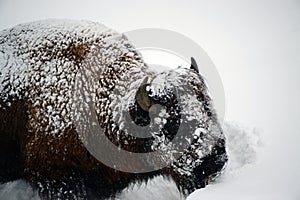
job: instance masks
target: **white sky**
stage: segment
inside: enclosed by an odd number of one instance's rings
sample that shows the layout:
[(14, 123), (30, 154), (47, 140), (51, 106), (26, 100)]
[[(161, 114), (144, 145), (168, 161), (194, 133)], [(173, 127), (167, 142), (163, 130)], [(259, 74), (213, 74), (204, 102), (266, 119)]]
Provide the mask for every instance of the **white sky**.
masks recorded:
[[(201, 1), (197, 0), (183, 1), (160, 1), (156, 0), (146, 1), (130, 0), (126, 1), (116, 0), (105, 1), (97, 0), (93, 1), (55, 0), (50, 1), (36, 0), (23, 1), (9, 0), (0, 0), (0, 30), (24, 22), (48, 18), (61, 18), (84, 19), (98, 21), (120, 32), (141, 28), (162, 28), (176, 31), (187, 36), (198, 43), (207, 53), (213, 61), (219, 72), (225, 89), (226, 101), (226, 119), (236, 121), (244, 125), (261, 129), (263, 138), (267, 144), (264, 152), (260, 158), (260, 164), (228, 185), (223, 186), (226, 190), (233, 191), (225, 195), (229, 199), (237, 200), (250, 199), (260, 200), (279, 199), (284, 196), (292, 200), (300, 199), (300, 155), (298, 150), (300, 143), (300, 82), (298, 77), (300, 73), (300, 0), (255, 0), (251, 1), (239, 0), (221, 0)], [(222, 194), (223, 191), (211, 189), (213, 192)], [(217, 197), (207, 195), (208, 200)], [(239, 188), (236, 195), (233, 188)], [(243, 193), (243, 197), (237, 195)], [(205, 200), (205, 196), (201, 199)]]

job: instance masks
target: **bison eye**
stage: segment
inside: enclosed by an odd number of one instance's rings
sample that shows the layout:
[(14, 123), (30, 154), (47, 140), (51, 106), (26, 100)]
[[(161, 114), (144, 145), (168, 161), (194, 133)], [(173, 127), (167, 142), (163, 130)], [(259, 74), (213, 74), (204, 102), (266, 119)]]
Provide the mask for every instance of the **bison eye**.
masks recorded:
[(174, 91), (165, 89), (160, 95), (154, 95), (150, 92), (154, 92), (152, 90), (147, 88), (151, 84), (147, 84), (147, 79), (145, 79), (137, 91), (135, 96), (135, 100), (133, 104), (129, 108), (129, 113), (132, 121), (137, 125), (143, 127), (150, 126), (151, 131), (157, 132), (158, 134), (162, 134), (166, 136), (170, 142), (176, 134), (179, 127), (181, 115), (181, 109), (178, 103), (177, 98)]
[(150, 85), (147, 83), (148, 78), (145, 78), (143, 82), (139, 88), (137, 92), (135, 97), (135, 101), (134, 105), (132, 105), (129, 111), (132, 119), (135, 123), (136, 124), (140, 126), (147, 126), (149, 125), (151, 120), (149, 114), (149, 110), (153, 103), (150, 98), (148, 93), (147, 92), (146, 87)]
[(146, 126), (150, 125), (151, 121), (151, 117), (156, 117), (159, 113), (161, 109), (159, 108), (164, 107), (167, 105), (168, 99), (165, 94), (159, 97), (155, 96), (152, 95), (152, 90), (146, 88), (151, 85), (147, 83), (148, 78), (145, 78), (141, 85), (138, 89), (135, 96), (135, 101), (133, 105), (132, 104), (129, 110), (130, 114), (130, 115), (135, 124), (141, 126)]

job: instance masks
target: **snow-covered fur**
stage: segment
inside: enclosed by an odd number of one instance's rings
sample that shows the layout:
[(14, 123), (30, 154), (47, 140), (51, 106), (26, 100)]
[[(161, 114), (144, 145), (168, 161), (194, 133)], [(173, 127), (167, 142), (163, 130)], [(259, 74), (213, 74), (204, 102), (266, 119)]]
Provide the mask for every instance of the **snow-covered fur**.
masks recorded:
[[(196, 189), (203, 187), (221, 171), (227, 160), (225, 149), (225, 140), (205, 84), (195, 67), (188, 69), (181, 68), (158, 74), (148, 68), (141, 56), (124, 36), (100, 24), (86, 21), (56, 20), (46, 20), (21, 25), (0, 32), (0, 122), (0, 182), (6, 182), (21, 178), (27, 180), (39, 193), (44, 199), (77, 199), (113, 197), (125, 188), (131, 183), (142, 182), (158, 175), (173, 179), (183, 195), (189, 194)], [(169, 145), (180, 125), (191, 137), (189, 147), (167, 167), (147, 173), (131, 173), (115, 170), (101, 163), (84, 146), (73, 121), (88, 123), (86, 116), (76, 116), (73, 111), (77, 109), (84, 109), (85, 101), (81, 102), (74, 109), (74, 102), (78, 96), (74, 87), (80, 87), (82, 93), (88, 92), (93, 99), (95, 111), (97, 118), (107, 137), (120, 148), (133, 152), (142, 152), (155, 151), (162, 144)], [(150, 126), (148, 130), (152, 136), (150, 140), (131, 136), (127, 131), (130, 125), (124, 121), (124, 112), (130, 113), (131, 118), (137, 125), (144, 126), (149, 125), (149, 107), (155, 104), (166, 106), (167, 121), (156, 119), (159, 129)], [(185, 91), (183, 84), (187, 82), (195, 94), (186, 93), (183, 97), (182, 107), (178, 106), (175, 92)], [(131, 166), (138, 165), (137, 161), (122, 158), (122, 165)], [(83, 83), (87, 83), (92, 87), (84, 88)], [(143, 82), (148, 87), (143, 87)], [(119, 95), (115, 95), (116, 90)]]

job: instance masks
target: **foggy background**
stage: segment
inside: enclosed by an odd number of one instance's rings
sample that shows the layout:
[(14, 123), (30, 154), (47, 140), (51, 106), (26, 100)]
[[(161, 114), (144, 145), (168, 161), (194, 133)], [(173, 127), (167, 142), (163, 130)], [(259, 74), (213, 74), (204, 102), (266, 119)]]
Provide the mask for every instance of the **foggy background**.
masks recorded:
[(213, 200), (223, 199), (238, 200), (254, 199), (259, 200), (295, 200), (300, 199), (300, 154), (298, 148), (300, 144), (300, 105), (300, 82), (298, 77), (300, 73), (300, 0), (260, 0), (246, 1), (242, 0), (178, 1), (160, 1), (156, 0), (146, 1), (120, 1), (115, 0), (107, 1), (90, 1), (54, 0), (50, 1), (36, 0), (23, 1), (9, 0), (0, 0), (0, 29), (9, 28), (20, 23), (49, 18), (84, 19), (100, 22), (120, 32), (124, 32), (140, 28), (162, 28), (178, 32), (190, 38), (199, 44), (209, 55), (218, 70), (224, 85), (226, 100), (226, 121), (233, 121), (246, 127), (259, 129), (261, 139), (264, 143), (263, 151), (259, 154), (258, 163), (227, 182), (212, 185), (191, 195), (190, 199)]

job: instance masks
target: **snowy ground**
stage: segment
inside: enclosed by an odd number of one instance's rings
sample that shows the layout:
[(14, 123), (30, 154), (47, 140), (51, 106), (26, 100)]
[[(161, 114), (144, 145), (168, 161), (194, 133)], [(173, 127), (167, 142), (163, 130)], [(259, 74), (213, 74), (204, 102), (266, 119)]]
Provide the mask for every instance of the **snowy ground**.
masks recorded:
[[(224, 126), (224, 131), (226, 135), (227, 139), (227, 150), (229, 157), (228, 165), (222, 175), (215, 180), (215, 182), (209, 185), (205, 188), (196, 191), (189, 196), (188, 200), (218, 200), (220, 199), (225, 200), (240, 199), (243, 194), (239, 194), (239, 188), (235, 188), (234, 190), (229, 190), (227, 185), (231, 185), (234, 182), (238, 181), (239, 177), (246, 174), (251, 168), (255, 168), (259, 163), (260, 155), (264, 148), (265, 144), (261, 139), (260, 135), (260, 131), (254, 128), (250, 128), (242, 127), (235, 123), (226, 123)], [(249, 196), (245, 199), (256, 199), (255, 196)]]

